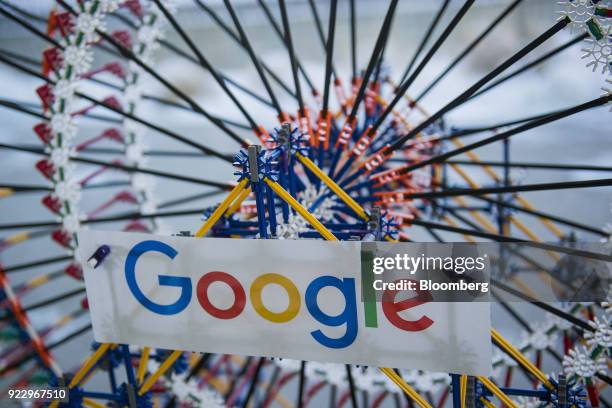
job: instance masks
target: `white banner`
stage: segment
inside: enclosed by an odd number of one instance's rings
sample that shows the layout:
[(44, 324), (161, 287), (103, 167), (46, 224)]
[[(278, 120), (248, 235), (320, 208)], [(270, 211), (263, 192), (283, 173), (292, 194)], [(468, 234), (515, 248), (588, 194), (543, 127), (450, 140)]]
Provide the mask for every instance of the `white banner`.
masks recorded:
[[(294, 359), (449, 372), (488, 376), (491, 372), (490, 307), (488, 303), (392, 302), (386, 306), (379, 302), (366, 305), (361, 296), (361, 273), (360, 242), (330, 242), (311, 240), (257, 240), (175, 237), (116, 232), (82, 231), (79, 235), (79, 256), (82, 260), (95, 340), (99, 342), (123, 343), (177, 350), (290, 358)], [(86, 261), (103, 245), (110, 246), (110, 253), (95, 269)]]

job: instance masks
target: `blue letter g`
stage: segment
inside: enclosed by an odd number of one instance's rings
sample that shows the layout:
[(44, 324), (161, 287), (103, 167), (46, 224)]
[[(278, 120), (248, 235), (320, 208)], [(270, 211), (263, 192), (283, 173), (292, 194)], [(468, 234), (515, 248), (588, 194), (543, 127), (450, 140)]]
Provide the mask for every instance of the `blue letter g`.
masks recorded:
[(168, 305), (161, 305), (150, 300), (140, 289), (136, 281), (135, 272), (136, 264), (140, 256), (147, 252), (152, 251), (163, 253), (170, 258), (174, 259), (178, 252), (167, 244), (159, 241), (150, 240), (141, 242), (134, 246), (130, 251), (126, 259), (125, 266), (125, 274), (127, 283), (130, 290), (138, 301), (146, 308), (152, 312), (164, 315), (171, 315), (179, 313), (187, 307), (192, 295), (192, 286), (189, 278), (164, 275), (158, 275), (159, 286), (169, 286), (181, 288), (181, 295), (177, 301)]

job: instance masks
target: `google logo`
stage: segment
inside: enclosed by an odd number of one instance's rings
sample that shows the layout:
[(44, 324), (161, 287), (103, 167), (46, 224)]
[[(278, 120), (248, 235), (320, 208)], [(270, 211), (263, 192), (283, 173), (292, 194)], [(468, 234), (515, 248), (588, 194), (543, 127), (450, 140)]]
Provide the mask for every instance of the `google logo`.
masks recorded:
[[(235, 276), (223, 271), (206, 271), (195, 284), (195, 296), (203, 311), (215, 318), (223, 320), (231, 320), (241, 315), (246, 307), (251, 307), (264, 320), (277, 324), (282, 324), (294, 320), (304, 305), (313, 320), (324, 326), (333, 327), (346, 326), (343, 336), (334, 338), (328, 336), (320, 329), (309, 332), (313, 339), (323, 346), (334, 349), (347, 348), (357, 339), (359, 322), (357, 311), (357, 293), (355, 279), (324, 275), (319, 276), (310, 281), (306, 288), (303, 299), (297, 287), (291, 279), (278, 273), (268, 273), (262, 274), (253, 279), (248, 286), (248, 302), (245, 287)], [(138, 243), (131, 248), (125, 260), (125, 278), (130, 291), (138, 302), (149, 311), (161, 315), (175, 315), (181, 313), (192, 301), (194, 288), (191, 277), (182, 276), (158, 275), (158, 284), (163, 287), (180, 288), (180, 296), (171, 304), (159, 304), (148, 298), (139, 286), (136, 277), (136, 266), (140, 257), (149, 252), (159, 252), (173, 260), (179, 255), (177, 251), (166, 243), (154, 240), (146, 240)], [(426, 315), (410, 320), (400, 316), (401, 312), (431, 301), (431, 295), (425, 291), (416, 291), (416, 296), (396, 302), (395, 298), (399, 291), (386, 290), (380, 303), (384, 315), (389, 322), (398, 329), (409, 332), (424, 331), (435, 323)], [(335, 289), (344, 299), (344, 308), (339, 314), (331, 315), (322, 311), (317, 299), (321, 290), (328, 287)], [(277, 285), (285, 291), (289, 300), (287, 307), (279, 312), (273, 311), (266, 307), (263, 297), (264, 288), (269, 285)], [(233, 293), (233, 301), (229, 307), (222, 309), (214, 305), (209, 299), (209, 289), (212, 284), (217, 282), (227, 285)], [(378, 307), (375, 300), (365, 300), (363, 304), (366, 329), (374, 329), (378, 327)]]

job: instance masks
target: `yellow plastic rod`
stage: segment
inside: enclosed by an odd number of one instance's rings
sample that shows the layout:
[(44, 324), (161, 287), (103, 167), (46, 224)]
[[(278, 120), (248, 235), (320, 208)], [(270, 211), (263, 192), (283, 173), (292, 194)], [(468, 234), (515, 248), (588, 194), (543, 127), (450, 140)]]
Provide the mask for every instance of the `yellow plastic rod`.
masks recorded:
[(245, 188), (240, 194), (238, 197), (231, 205), (225, 213), (226, 218), (227, 217), (233, 214), (240, 209), (240, 207), (243, 201), (248, 197), (251, 192), (251, 190)]
[(460, 396), (461, 408), (465, 408), (466, 396), (467, 392), (467, 383), (468, 377), (464, 374), (460, 376)]
[(77, 372), (69, 384), (69, 388), (73, 388), (78, 385), (85, 376), (90, 370), (102, 357), (106, 352), (111, 345), (111, 343), (102, 343), (98, 348), (85, 362), (81, 368)]
[[(457, 226), (457, 223), (446, 215), (445, 215), (443, 216), (442, 217), (442, 221), (443, 220), (448, 224), (452, 226)], [(465, 240), (469, 242), (476, 242), (476, 240), (471, 236), (466, 234), (462, 234)]]
[(487, 408), (495, 408), (495, 405), (487, 399), (481, 396), (480, 399), (481, 403)]
[(74, 320), (74, 316), (71, 314), (66, 314), (68, 315), (64, 315), (60, 320), (56, 322), (55, 327), (56, 328), (58, 328), (64, 326)]
[(49, 274), (45, 275), (41, 275), (32, 279), (25, 284), (30, 288), (35, 288), (43, 284), (48, 282), (50, 279), (50, 275)]
[[(559, 238), (565, 237), (561, 230), (554, 225), (551, 221), (545, 218), (541, 217), (537, 217), (543, 225)], [(481, 165), (483, 170), (495, 181), (501, 181), (497, 174), (490, 166), (486, 165)], [(528, 210), (533, 210), (535, 209), (528, 200), (521, 196), (517, 195), (515, 197), (518, 202)], [(474, 162), (479, 163), (481, 159), (473, 152), (469, 150), (466, 154), (470, 160)], [(465, 146), (462, 142), (457, 139), (452, 139), (452, 141), (456, 146), (460, 148)]]
[(12, 189), (8, 188), (0, 188), (0, 198), (7, 197), (12, 195), (14, 191)]
[[(549, 220), (543, 217), (537, 217), (543, 225), (559, 238), (563, 238), (564, 236), (563, 232), (553, 223)], [(498, 182), (501, 180), (495, 171), (489, 165), (481, 164), (482, 169), (495, 181)], [(427, 117), (431, 116), (431, 114), (422, 108), (423, 107), (406, 94), (404, 98), (414, 105), (414, 108), (418, 110), (422, 114)], [(519, 203), (529, 210), (535, 210), (534, 206), (526, 199), (522, 196), (516, 195), (515, 198)], [(464, 152), (472, 162), (480, 163), (480, 157), (472, 151)], [(465, 146), (458, 138), (450, 139), (454, 145), (460, 148)], [(387, 79), (386, 81), (394, 87), (398, 86), (391, 80)]]
[(150, 352), (150, 347), (144, 347), (142, 351), (137, 372), (137, 380), (138, 384), (142, 383), (144, 379), (145, 374)]
[(317, 176), (322, 181), (348, 206), (361, 218), (367, 221), (370, 220), (364, 209), (347, 193), (333, 180), (328, 176), (313, 162), (310, 159), (298, 152), (296, 156), (300, 162)]
[[(410, 129), (411, 125), (403, 114), (395, 109), (391, 109), (393, 110), (391, 111), (395, 118), (399, 119), (403, 125)], [(384, 111), (388, 106), (387, 102), (384, 98), (379, 95), (375, 95), (375, 97), (376, 101), (380, 104)]]
[(419, 407), (424, 408), (432, 408), (432, 406), (424, 399), (409, 385), (396, 373), (392, 369), (388, 368), (379, 368), (381, 372), (382, 372), (405, 392)]
[[(409, 102), (409, 106), (410, 106), (414, 109), (418, 110), (423, 116), (432, 116), (428, 112), (423, 109), (420, 104), (419, 104), (406, 93), (403, 96), (404, 99)], [(394, 81), (387, 77), (386, 81), (394, 88), (398, 88), (399, 86)]]
[[(530, 239), (535, 242), (541, 242), (538, 236), (524, 224), (514, 216), (510, 216), (509, 221), (525, 234)], [(456, 164), (451, 164), (451, 166), (468, 184), (472, 188), (477, 189), (481, 187), (475, 181)], [(470, 211), (469, 213), (489, 232), (495, 233), (497, 229), (476, 211)], [(559, 255), (551, 251), (547, 251), (552, 258), (559, 262), (560, 259)], [(454, 200), (463, 206), (466, 206), (466, 202), (460, 197), (454, 197)]]
[(486, 377), (478, 376), (478, 378), (485, 386), (490, 391), (502, 402), (509, 408), (518, 408), (518, 405), (512, 400), (490, 380)]
[[(557, 229), (556, 225), (546, 218), (538, 217), (543, 224), (554, 234), (559, 238), (563, 238), (564, 236), (563, 232), (558, 228)], [(535, 208), (528, 200), (521, 196), (516, 196), (517, 202), (524, 207), (529, 210), (535, 210)]]
[(471, 179), (463, 169), (456, 164), (452, 163), (454, 164), (450, 164), (451, 168), (456, 172), (466, 181), (470, 188), (476, 189), (480, 187), (480, 186)]
[(171, 355), (162, 363), (156, 372), (150, 375), (141, 387), (137, 393), (142, 396), (145, 393), (154, 385), (158, 378), (166, 372), (182, 354), (182, 351), (173, 351)]
[(23, 242), (30, 238), (30, 234), (26, 232), (20, 232), (22, 233), (17, 233), (13, 235), (6, 238), (4, 240), (12, 245), (22, 242)]
[(247, 178), (243, 178), (231, 191), (226, 198), (222, 201), (214, 212), (196, 233), (194, 237), (202, 237), (206, 234), (225, 212), (234, 200), (242, 191), (245, 187), (248, 182)]
[(337, 241), (337, 238), (306, 209), (276, 182), (266, 177), (264, 180), (269, 187), (282, 199), (288, 204), (297, 212), (316, 230), (327, 240), (332, 241)]
[(538, 299), (538, 295), (532, 290), (530, 286), (529, 286), (517, 276), (514, 276), (509, 280), (513, 283), (519, 288), (526, 294), (534, 299)]
[[(491, 233), (497, 233), (497, 229), (485, 218), (479, 212), (474, 210), (470, 210), (469, 213), (476, 221), (478, 221), (485, 230)], [(459, 205), (463, 207), (468, 207), (467, 202), (463, 198), (459, 197), (453, 197), (453, 201), (454, 201)]]
[(548, 379), (544, 373), (540, 370), (530, 361), (517, 349), (504, 338), (496, 329), (492, 328), (491, 330), (491, 334), (494, 340), (511, 356), (520, 364), (532, 374), (545, 386), (550, 389), (554, 389), (553, 385)]
[(84, 406), (91, 408), (105, 408), (105, 405), (100, 404), (89, 398), (84, 398), (83, 401), (82, 400)]

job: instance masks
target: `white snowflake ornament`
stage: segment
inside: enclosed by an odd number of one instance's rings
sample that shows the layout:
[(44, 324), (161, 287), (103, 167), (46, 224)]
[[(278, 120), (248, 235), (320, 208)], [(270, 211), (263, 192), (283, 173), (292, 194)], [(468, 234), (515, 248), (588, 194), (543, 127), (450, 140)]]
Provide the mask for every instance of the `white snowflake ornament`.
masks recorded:
[(610, 348), (612, 348), (612, 327), (607, 315), (600, 318), (597, 317), (593, 320), (588, 323), (595, 331), (585, 331), (584, 337), (589, 345), (592, 347), (602, 347), (608, 356), (610, 352)]
[(93, 62), (93, 52), (89, 48), (75, 45), (69, 45), (64, 50), (64, 66), (66, 70), (70, 66), (74, 75), (79, 76), (89, 71)]
[(96, 30), (104, 31), (104, 26), (101, 19), (99, 15), (94, 15), (87, 13), (81, 13), (76, 20), (75, 27), (76, 31), (80, 32), (84, 36), (84, 40), (88, 43), (95, 42), (99, 40), (99, 36), (96, 32)]
[(75, 122), (71, 115), (67, 113), (59, 113), (53, 115), (50, 121), (49, 125), (54, 135), (61, 134), (64, 143), (69, 144), (73, 140), (76, 135), (77, 131), (77, 127)]
[(562, 6), (558, 14), (561, 14), (561, 18), (568, 17), (571, 21), (569, 25), (571, 32), (580, 31), (585, 31), (585, 25), (589, 20), (593, 18), (595, 11), (595, 5), (592, 0), (564, 0), (557, 3)]
[(526, 338), (530, 345), (536, 350), (541, 351), (546, 349), (549, 347), (554, 347), (558, 336), (557, 332), (553, 330), (553, 326), (548, 322), (537, 322), (530, 325), (532, 332), (528, 334)]
[(62, 221), (64, 231), (65, 230), (71, 234), (75, 234), (80, 228), (80, 219), (78, 215), (74, 214), (69, 214), (65, 216), (64, 217)]
[(609, 27), (602, 39), (598, 40), (591, 38), (586, 39), (585, 41), (588, 46), (581, 49), (584, 53), (581, 57), (583, 59), (587, 59), (590, 61), (585, 65), (591, 68), (593, 72), (600, 69), (602, 74), (608, 73), (612, 73), (612, 27)]
[(67, 181), (58, 182), (55, 186), (54, 190), (54, 194), (63, 202), (68, 202), (72, 205), (74, 205), (80, 201), (81, 195), (81, 186), (76, 182), (71, 180)]
[(595, 374), (600, 373), (605, 374), (607, 367), (606, 357), (600, 356), (595, 359), (592, 359), (589, 350), (583, 346), (569, 350), (569, 355), (565, 355), (562, 362), (564, 373), (571, 376), (576, 376), (580, 380), (593, 377)]

